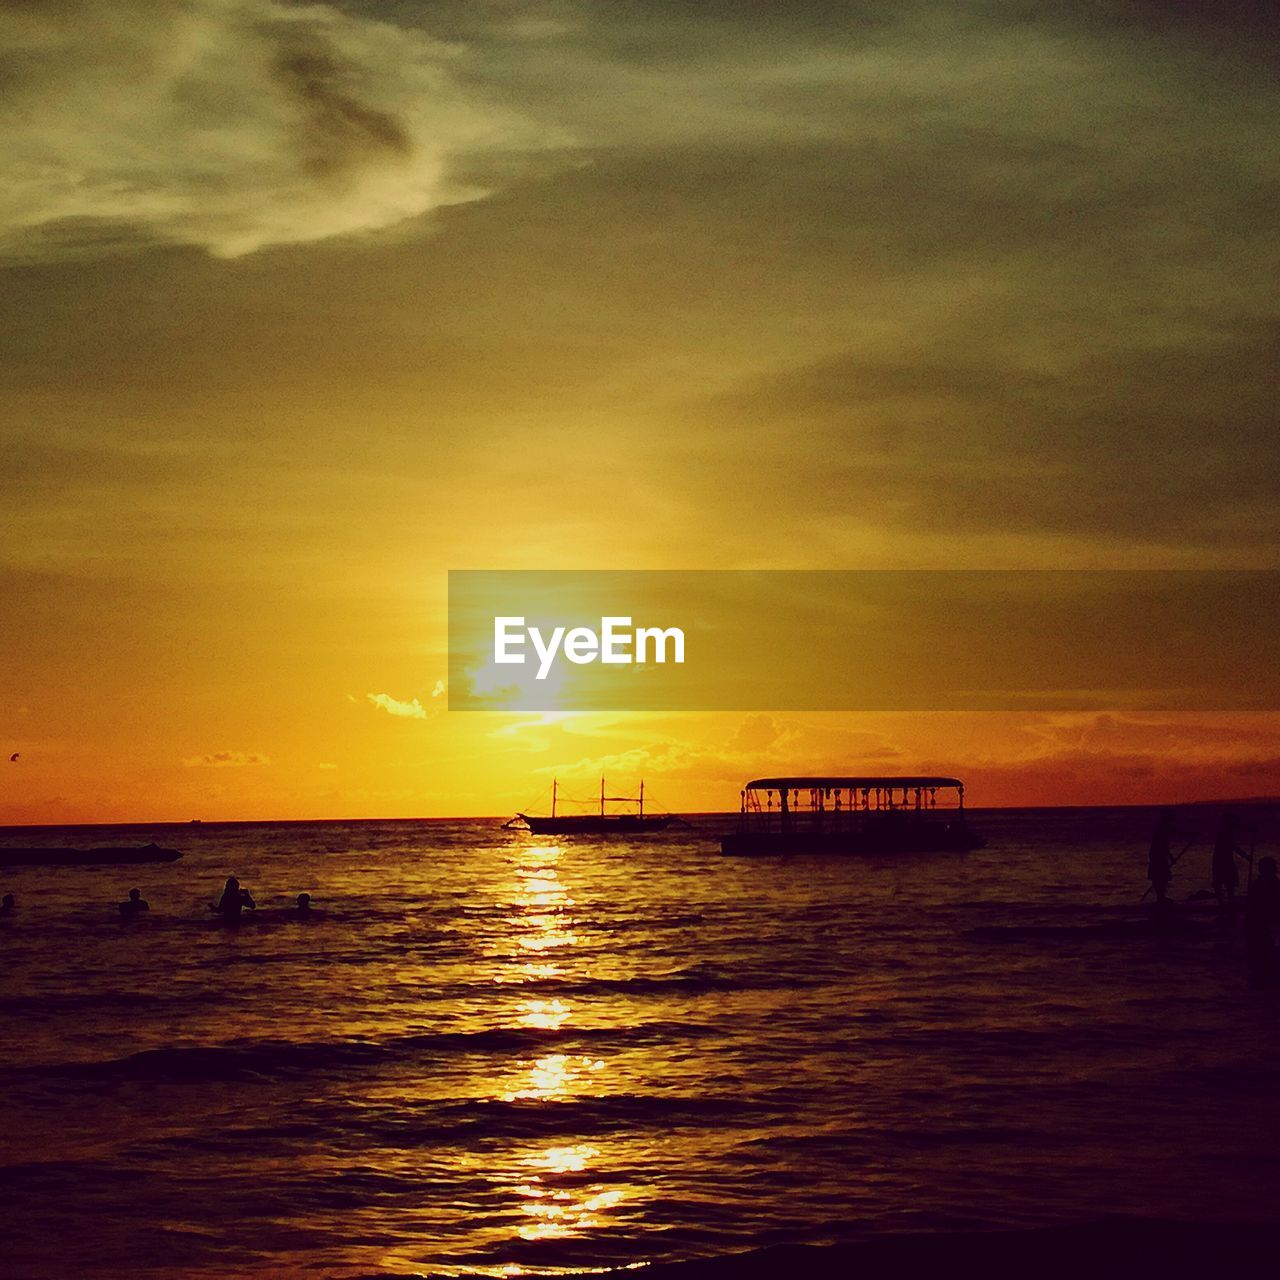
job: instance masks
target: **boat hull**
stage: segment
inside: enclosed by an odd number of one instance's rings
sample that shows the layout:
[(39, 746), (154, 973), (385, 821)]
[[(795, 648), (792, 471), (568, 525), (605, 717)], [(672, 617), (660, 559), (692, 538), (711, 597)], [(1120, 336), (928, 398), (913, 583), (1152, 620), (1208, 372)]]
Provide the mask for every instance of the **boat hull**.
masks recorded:
[(183, 856), (180, 851), (162, 848), (153, 844), (142, 847), (104, 847), (88, 849), (37, 847), (0, 848), (0, 866), (77, 866), (130, 865), (174, 862)]
[(630, 836), (664, 830), (673, 819), (668, 815), (643, 816), (633, 815), (573, 815), (557, 817), (536, 817), (520, 813), (519, 817), (534, 835), (566, 835)]
[(791, 833), (740, 831), (729, 834), (721, 839), (721, 853), (734, 856), (778, 856), (801, 855), (868, 856), (940, 852), (963, 852), (982, 847), (985, 842), (973, 830), (924, 830), (916, 832), (877, 833), (859, 832), (795, 832)]

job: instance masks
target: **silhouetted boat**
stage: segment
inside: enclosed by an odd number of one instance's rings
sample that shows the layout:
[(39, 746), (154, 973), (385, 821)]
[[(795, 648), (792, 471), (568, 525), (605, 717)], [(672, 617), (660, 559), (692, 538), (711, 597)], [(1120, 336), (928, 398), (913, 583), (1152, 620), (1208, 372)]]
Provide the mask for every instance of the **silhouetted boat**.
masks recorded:
[[(981, 847), (984, 842), (968, 825), (964, 811), (964, 784), (956, 778), (922, 776), (800, 777), (761, 778), (747, 783), (742, 791), (738, 829), (721, 840), (723, 854), (768, 855), (803, 853), (832, 854), (871, 854), (966, 850)], [(955, 805), (938, 804), (938, 792), (956, 792)]]
[(40, 865), (55, 866), (77, 866), (116, 865), (174, 862), (183, 856), (180, 851), (164, 848), (152, 843), (141, 847), (104, 847), (85, 849), (50, 847), (26, 847), (0, 848), (0, 866)]
[[(602, 777), (598, 813), (588, 814), (557, 814), (558, 781), (553, 780), (551, 812), (549, 816), (532, 815), (520, 812), (512, 822), (523, 822), (531, 833), (541, 835), (608, 835), (629, 836), (663, 830), (676, 820), (674, 814), (644, 814), (644, 784), (642, 779), (638, 797), (618, 797), (606, 795), (605, 782)], [(623, 803), (638, 805), (636, 813), (606, 813), (606, 803)]]

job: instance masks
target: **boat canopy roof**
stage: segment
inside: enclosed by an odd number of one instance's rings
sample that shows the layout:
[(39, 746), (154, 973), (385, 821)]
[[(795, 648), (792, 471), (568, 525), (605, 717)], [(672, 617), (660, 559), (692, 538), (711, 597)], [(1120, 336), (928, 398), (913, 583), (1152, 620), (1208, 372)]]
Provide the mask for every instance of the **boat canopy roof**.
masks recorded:
[(839, 789), (922, 788), (956, 788), (963, 790), (963, 781), (952, 777), (930, 776), (798, 776), (755, 779), (746, 783), (744, 790), (820, 789), (825, 790)]

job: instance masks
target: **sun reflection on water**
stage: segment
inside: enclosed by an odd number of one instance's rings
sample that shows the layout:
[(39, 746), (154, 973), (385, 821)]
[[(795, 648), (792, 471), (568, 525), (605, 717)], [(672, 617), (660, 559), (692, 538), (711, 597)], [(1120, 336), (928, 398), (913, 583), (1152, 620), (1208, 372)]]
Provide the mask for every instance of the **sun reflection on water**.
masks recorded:
[(556, 1101), (574, 1093), (590, 1092), (590, 1083), (586, 1078), (587, 1074), (605, 1069), (603, 1060), (590, 1057), (554, 1054), (518, 1064), (521, 1074), (516, 1087), (499, 1094), (503, 1101)]
[[(576, 904), (560, 877), (558, 863), (562, 853), (560, 845), (527, 845), (515, 854), (514, 885), (510, 886), (512, 913), (505, 918), (512, 930), (505, 956), (509, 960), (514, 959), (509, 947), (515, 947), (515, 955), (531, 952), (543, 958), (524, 960), (513, 970), (500, 971), (493, 979), (498, 984), (519, 984), (562, 977), (564, 971), (556, 953), (568, 953), (581, 942), (569, 913)], [(517, 1026), (555, 1031), (565, 1025), (573, 1014), (571, 1004), (560, 998), (531, 998), (518, 1004)]]
[(626, 1199), (626, 1189), (615, 1187), (566, 1185), (555, 1180), (559, 1175), (581, 1175), (600, 1159), (600, 1150), (586, 1142), (549, 1148), (523, 1157), (522, 1163), (532, 1171), (526, 1181), (513, 1188), (523, 1199), (521, 1210), (531, 1220), (518, 1227), (518, 1234), (525, 1240), (565, 1238), (606, 1224), (600, 1215)]
[(560, 1029), (572, 1016), (572, 1007), (560, 999), (545, 1000), (535, 999), (523, 1002), (520, 1006), (521, 1012), (517, 1020), (520, 1025), (532, 1028), (552, 1030)]
[[(529, 1145), (513, 1150), (510, 1188), (520, 1215), (515, 1234), (529, 1242), (572, 1237), (608, 1226), (608, 1213), (629, 1196), (627, 1188), (600, 1182), (600, 1149), (584, 1141), (544, 1147)], [(511, 934), (502, 953), (505, 963), (494, 981), (505, 985), (553, 981), (572, 971), (582, 940), (571, 912), (576, 904), (560, 874), (560, 845), (528, 845), (514, 851), (514, 883), (509, 888)], [(495, 1095), (506, 1103), (551, 1106), (600, 1095), (606, 1062), (591, 1055), (552, 1052), (515, 1061), (508, 1078), (500, 1083)], [(514, 1002), (513, 1025), (527, 1029), (559, 1031), (571, 1025), (575, 1012), (572, 1002), (562, 995), (537, 994)]]

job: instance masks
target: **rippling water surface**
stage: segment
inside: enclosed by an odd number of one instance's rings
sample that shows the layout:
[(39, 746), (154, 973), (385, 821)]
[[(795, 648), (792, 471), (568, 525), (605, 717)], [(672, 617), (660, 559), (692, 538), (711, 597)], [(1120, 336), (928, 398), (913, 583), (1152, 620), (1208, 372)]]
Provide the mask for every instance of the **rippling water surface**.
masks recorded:
[[(550, 1273), (710, 1255), (783, 1241), (825, 1242), (880, 1233), (1067, 1222), (1113, 1213), (1228, 1219), (1270, 1217), (1280, 1128), (1277, 998), (1245, 987), (1242, 938), (1200, 909), (1159, 935), (1141, 911), (1148, 812), (1075, 810), (980, 815), (990, 845), (973, 854), (873, 860), (733, 860), (718, 855), (713, 819), (642, 842), (543, 840), (484, 821), (224, 825), (41, 833), (44, 843), (165, 842), (187, 851), (172, 867), (0, 870), (20, 909), (1, 922), (0, 1185), (8, 1274), (257, 1277)], [(251, 886), (262, 909), (236, 931), (212, 922), (207, 907), (230, 872)], [(152, 902), (150, 917), (123, 924), (113, 906), (135, 882)], [(1194, 849), (1179, 869), (1178, 896), (1202, 886), (1207, 856)], [(299, 923), (287, 911), (297, 891), (309, 890), (324, 914)]]

